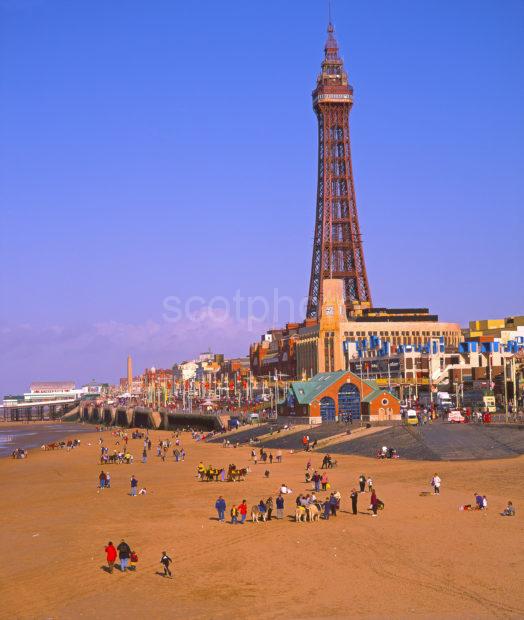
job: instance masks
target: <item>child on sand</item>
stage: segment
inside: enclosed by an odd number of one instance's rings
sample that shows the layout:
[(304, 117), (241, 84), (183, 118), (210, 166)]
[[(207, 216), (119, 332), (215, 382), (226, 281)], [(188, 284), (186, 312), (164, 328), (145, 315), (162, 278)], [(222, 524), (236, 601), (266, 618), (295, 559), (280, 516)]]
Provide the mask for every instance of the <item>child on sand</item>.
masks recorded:
[(515, 509), (513, 505), (512, 501), (508, 501), (507, 506), (501, 514), (501, 516), (515, 516)]
[(169, 567), (170, 563), (172, 563), (172, 559), (167, 555), (166, 551), (162, 551), (162, 556), (160, 562), (163, 566), (164, 573), (163, 574), (164, 577), (169, 576), (167, 577), (172, 578), (172, 574)]
[(131, 551), (129, 569), (133, 571), (136, 571), (136, 565), (138, 561), (138, 556), (135, 551)]
[(435, 496), (440, 494), (441, 479), (436, 472), (433, 477), (431, 482), (431, 486), (433, 487)]

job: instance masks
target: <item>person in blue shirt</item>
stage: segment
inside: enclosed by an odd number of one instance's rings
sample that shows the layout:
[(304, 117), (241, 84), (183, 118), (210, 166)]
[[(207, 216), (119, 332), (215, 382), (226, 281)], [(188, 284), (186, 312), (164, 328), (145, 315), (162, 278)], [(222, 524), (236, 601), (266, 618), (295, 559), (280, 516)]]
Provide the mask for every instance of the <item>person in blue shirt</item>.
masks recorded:
[(219, 522), (224, 522), (225, 518), (226, 503), (222, 496), (221, 497), (220, 495), (215, 504), (215, 508), (216, 508), (218, 514), (218, 518)]
[(478, 492), (476, 493), (475, 494), (475, 502), (476, 500), (477, 509), (482, 510), (484, 506), (483, 503), (483, 498)]
[(335, 517), (336, 517), (336, 513), (338, 506), (338, 502), (333, 493), (331, 493), (330, 496), (329, 500), (331, 515)]
[(266, 514), (267, 510), (267, 509), (266, 505), (262, 499), (261, 499), (258, 506), (258, 507), (261, 517), (262, 515), (264, 519), (265, 518), (264, 515)]

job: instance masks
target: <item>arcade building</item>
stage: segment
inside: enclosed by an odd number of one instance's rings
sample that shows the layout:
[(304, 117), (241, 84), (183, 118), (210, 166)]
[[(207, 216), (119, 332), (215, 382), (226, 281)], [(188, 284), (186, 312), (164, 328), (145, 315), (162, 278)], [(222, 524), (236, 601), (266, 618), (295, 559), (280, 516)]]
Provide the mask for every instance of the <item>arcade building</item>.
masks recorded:
[(291, 382), (284, 402), (279, 405), (279, 419), (283, 420), (287, 419), (296, 423), (316, 424), (335, 421), (354, 421), (375, 422), (401, 420), (400, 402), (395, 396), (372, 381), (365, 380), (348, 371), (337, 371), (335, 372), (319, 373), (308, 381), (301, 381)]

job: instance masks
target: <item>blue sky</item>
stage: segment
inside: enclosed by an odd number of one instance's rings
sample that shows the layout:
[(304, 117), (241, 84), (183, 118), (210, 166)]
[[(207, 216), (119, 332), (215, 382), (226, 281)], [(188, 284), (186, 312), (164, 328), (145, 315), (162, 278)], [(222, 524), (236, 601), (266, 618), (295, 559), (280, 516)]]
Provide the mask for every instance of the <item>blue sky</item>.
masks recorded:
[[(298, 303), (308, 288), (316, 186), (316, 122), (310, 99), (322, 57), (327, 18), (326, 3), (321, 0), (253, 0), (249, 2), (124, 1), (2, 0), (0, 7), (0, 203), (2, 208), (0, 333), (1, 393), (23, 390), (37, 379), (114, 380), (124, 374), (126, 353), (134, 355), (137, 371), (148, 365), (166, 366), (209, 347), (230, 354), (243, 354), (273, 318), (250, 322), (247, 302), (226, 319), (166, 321), (166, 298), (178, 297), (182, 306), (192, 295), (202, 298), (191, 305), (200, 319), (208, 305), (233, 304), (234, 295), (272, 300), (275, 288)], [(333, 11), (337, 37), (356, 96), (351, 121), (354, 172), (366, 262), (375, 305), (428, 306), (446, 320), (467, 324), (467, 320), (524, 313), (522, 265), (524, 102), (524, 1), (453, 0), (349, 2), (338, 0)], [(254, 300), (251, 308), (261, 316), (265, 303)], [(287, 320), (285, 302), (276, 320)]]

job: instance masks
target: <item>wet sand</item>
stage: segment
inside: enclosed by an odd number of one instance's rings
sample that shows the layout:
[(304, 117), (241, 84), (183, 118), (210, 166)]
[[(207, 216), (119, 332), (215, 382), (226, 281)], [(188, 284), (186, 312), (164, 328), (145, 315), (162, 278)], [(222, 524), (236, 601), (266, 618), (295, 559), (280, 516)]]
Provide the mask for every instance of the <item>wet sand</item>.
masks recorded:
[(62, 440), (69, 437), (77, 437), (81, 439), (81, 433), (93, 433), (93, 428), (89, 426), (80, 424), (64, 423), (53, 421), (45, 422), (30, 422), (6, 423), (0, 425), (0, 457), (11, 456), (12, 452), (18, 448), (29, 449), (40, 448), (42, 445)]
[[(340, 514), (327, 522), (298, 524), (291, 519), (296, 494), (309, 488), (303, 477), (307, 454), (284, 452), (284, 463), (270, 465), (270, 479), (264, 477), (265, 466), (258, 464), (244, 483), (198, 483), (194, 473), (199, 460), (216, 465), (248, 465), (250, 449), (197, 444), (186, 433), (183, 442), (188, 455), (185, 463), (161, 462), (152, 450), (148, 464), (140, 464), (141, 440), (130, 441), (137, 462), (132, 465), (109, 465), (113, 488), (98, 492), (98, 433), (82, 436), (82, 447), (70, 452), (32, 452), (28, 460), (1, 459), (0, 545), (5, 554), (0, 565), (0, 618), (279, 618), (403, 618), (410, 616), (437, 618), (515, 618), (524, 616), (522, 561), (524, 556), (523, 489), (524, 458), (474, 462), (381, 461), (362, 457), (337, 455), (339, 466), (328, 473), (333, 486), (343, 494)], [(217, 523), (214, 502), (221, 493), (229, 506), (246, 498), (250, 506), (274, 492), (283, 480), (295, 491), (286, 499), (285, 520), (261, 524), (230, 525)], [(104, 546), (110, 539), (117, 544), (123, 536), (140, 557), (136, 573), (105, 573)], [(369, 494), (360, 496), (358, 516), (349, 514), (349, 493), (361, 472), (371, 476), (386, 509), (373, 519), (367, 513)], [(459, 504), (472, 502), (475, 490), (489, 498), (488, 513), (458, 511)], [(174, 580), (159, 577), (161, 551), (166, 550), (173, 559)], [(429, 481), (436, 470), (442, 478), (442, 496), (419, 496), (419, 492), (430, 490)], [(128, 496), (131, 473), (148, 489), (148, 496)], [(518, 508), (516, 518), (503, 518), (498, 515), (510, 498)], [(102, 433), (107, 446), (115, 443), (109, 432)], [(319, 467), (323, 454), (312, 455), (313, 465)], [(169, 433), (155, 432), (153, 438), (168, 437)]]

